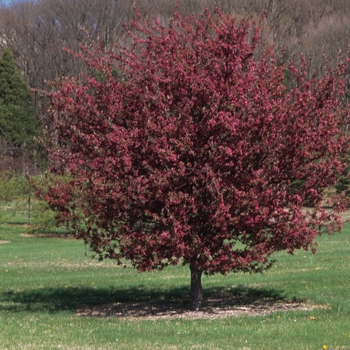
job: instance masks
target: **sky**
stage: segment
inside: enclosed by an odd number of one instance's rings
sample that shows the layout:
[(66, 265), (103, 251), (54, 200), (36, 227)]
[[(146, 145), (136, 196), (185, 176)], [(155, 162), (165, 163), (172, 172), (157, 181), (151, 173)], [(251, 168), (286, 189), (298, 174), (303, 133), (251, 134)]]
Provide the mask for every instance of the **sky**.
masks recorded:
[(10, 4), (14, 2), (21, 2), (24, 0), (0, 0), (0, 5), (6, 5)]
[(14, 0), (0, 0), (0, 4), (3, 5), (7, 5), (13, 1)]

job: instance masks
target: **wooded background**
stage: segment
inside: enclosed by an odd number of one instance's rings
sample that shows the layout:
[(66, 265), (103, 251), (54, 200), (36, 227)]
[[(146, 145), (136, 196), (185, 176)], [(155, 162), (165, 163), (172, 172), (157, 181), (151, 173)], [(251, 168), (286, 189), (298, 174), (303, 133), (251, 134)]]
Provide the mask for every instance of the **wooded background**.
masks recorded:
[[(212, 10), (216, 7), (220, 7), (223, 13), (233, 14), (239, 18), (250, 16), (258, 19), (266, 9), (267, 13), (262, 34), (265, 41), (275, 46), (276, 50), (283, 53), (282, 58), (287, 59), (294, 54), (297, 60), (301, 52), (305, 54), (311, 74), (318, 71), (321, 75), (325, 62), (323, 56), (327, 56), (330, 63), (334, 65), (341, 50), (346, 55), (350, 36), (350, 2), (346, 0), (177, 0), (42, 0), (30, 1), (15, 1), (5, 6), (0, 7), (0, 55), (7, 46), (12, 52), (18, 68), (29, 88), (42, 89), (48, 88), (45, 82), (59, 79), (63, 76), (78, 76), (82, 69), (81, 63), (61, 48), (65, 47), (74, 50), (79, 50), (79, 43), (87, 43), (88, 35), (94, 40), (98, 40), (105, 49), (117, 41), (125, 42), (123, 24), (134, 17), (134, 3), (143, 15), (153, 17), (166, 24), (176, 6), (185, 15), (193, 13), (198, 15), (206, 8)], [(39, 125), (43, 126), (46, 109), (45, 100), (40, 97), (38, 92), (33, 92), (33, 102), (39, 121)]]

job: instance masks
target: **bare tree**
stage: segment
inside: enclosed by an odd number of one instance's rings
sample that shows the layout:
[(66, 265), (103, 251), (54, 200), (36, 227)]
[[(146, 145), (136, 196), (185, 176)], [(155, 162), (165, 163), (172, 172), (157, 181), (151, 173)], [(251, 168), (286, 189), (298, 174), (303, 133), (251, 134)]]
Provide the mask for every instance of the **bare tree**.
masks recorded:
[[(7, 8), (2, 8), (0, 12), (0, 31), (2, 39), (1, 45), (10, 47), (18, 65), (27, 83), (30, 87), (42, 89), (46, 80), (54, 80), (67, 75), (77, 75), (82, 68), (71, 55), (61, 49), (65, 47), (74, 50), (79, 50), (79, 44), (85, 42), (87, 38), (86, 33), (106, 47), (113, 44), (121, 34), (123, 30), (122, 25), (130, 16), (132, 10), (131, 5), (122, 0), (42, 0), (37, 2), (31, 1), (16, 3)], [(36, 108), (39, 113), (43, 112), (40, 100), (36, 98)]]
[[(312, 68), (318, 68), (322, 59), (322, 54), (327, 54), (331, 60), (335, 60), (339, 49), (346, 50), (349, 39), (350, 2), (345, 0), (176, 0), (67, 0), (26, 0), (19, 2), (15, 1), (9, 6), (0, 6), (0, 47), (9, 46), (28, 85), (33, 88), (44, 88), (44, 80), (55, 80), (67, 75), (76, 75), (82, 70), (82, 66), (66, 52), (62, 51), (62, 46), (79, 51), (79, 43), (87, 41), (86, 31), (93, 40), (98, 40), (104, 48), (123, 38), (123, 23), (129, 21), (133, 16), (133, 7), (135, 3), (143, 15), (151, 17), (155, 16), (165, 24), (177, 5), (183, 15), (200, 13), (206, 8), (212, 10), (216, 7), (220, 7), (224, 13), (234, 14), (238, 17), (247, 16), (260, 17), (264, 10), (268, 11), (263, 30), (264, 40), (275, 45), (276, 49), (287, 48), (289, 53), (305, 53)], [(36, 108), (39, 115), (43, 114), (45, 109), (41, 100), (35, 95)]]

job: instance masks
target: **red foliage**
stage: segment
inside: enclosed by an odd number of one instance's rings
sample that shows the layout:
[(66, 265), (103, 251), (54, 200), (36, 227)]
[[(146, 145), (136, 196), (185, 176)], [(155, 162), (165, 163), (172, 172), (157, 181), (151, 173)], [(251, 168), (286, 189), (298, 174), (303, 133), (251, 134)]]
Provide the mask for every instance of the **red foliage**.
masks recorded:
[[(304, 61), (299, 68), (291, 62), (279, 67), (272, 48), (265, 48), (263, 54), (257, 54), (260, 28), (248, 19), (236, 24), (236, 20), (217, 11), (213, 14), (206, 12), (198, 19), (192, 16), (184, 18), (175, 13), (168, 27), (139, 17), (127, 30), (133, 41), (132, 49), (117, 46), (109, 52), (86, 46), (76, 56), (85, 61), (92, 73), (80, 79), (65, 79), (50, 93), (59, 146), (50, 148), (51, 171), (58, 174), (68, 173), (72, 181), (51, 186), (46, 197), (51, 206), (61, 211), (61, 220), (74, 220), (72, 228), (78, 237), (84, 239), (100, 258), (128, 259), (141, 271), (162, 268), (169, 264), (182, 263), (209, 274), (236, 271), (260, 271), (269, 265), (269, 256), (276, 251), (314, 248), (314, 239), (322, 230), (335, 231), (341, 226), (338, 214), (325, 212), (321, 207), (322, 192), (326, 187), (335, 183), (336, 176), (342, 169), (341, 157), (347, 152), (349, 141), (342, 128), (350, 111), (340, 103), (344, 85), (342, 77), (346, 64), (340, 65), (321, 78), (308, 80)], [(283, 70), (290, 70), (295, 80), (295, 88), (288, 91), (284, 85)], [(305, 213), (302, 208), (304, 200), (312, 201), (316, 206)], [(303, 180), (303, 185), (298, 188), (291, 186), (295, 180)], [(122, 74), (123, 79), (115, 80), (115, 70)]]

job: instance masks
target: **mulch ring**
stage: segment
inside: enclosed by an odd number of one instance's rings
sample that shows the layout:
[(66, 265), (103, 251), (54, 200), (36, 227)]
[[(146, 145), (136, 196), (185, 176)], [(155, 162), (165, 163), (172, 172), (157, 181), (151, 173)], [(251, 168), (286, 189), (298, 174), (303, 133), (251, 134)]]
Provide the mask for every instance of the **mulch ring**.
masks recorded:
[(250, 316), (263, 316), (273, 313), (291, 311), (310, 311), (321, 308), (327, 308), (327, 305), (313, 305), (300, 302), (278, 301), (269, 299), (265, 300), (264, 299), (241, 305), (231, 305), (229, 301), (225, 301), (217, 299), (209, 299), (204, 302), (205, 306), (203, 310), (199, 311), (192, 311), (188, 309), (183, 309), (177, 304), (153, 302), (126, 302), (83, 307), (77, 310), (76, 314), (80, 316), (102, 318), (108, 317), (131, 320), (146, 320), (169, 319), (181, 318), (188, 319), (211, 319), (231, 317)]

